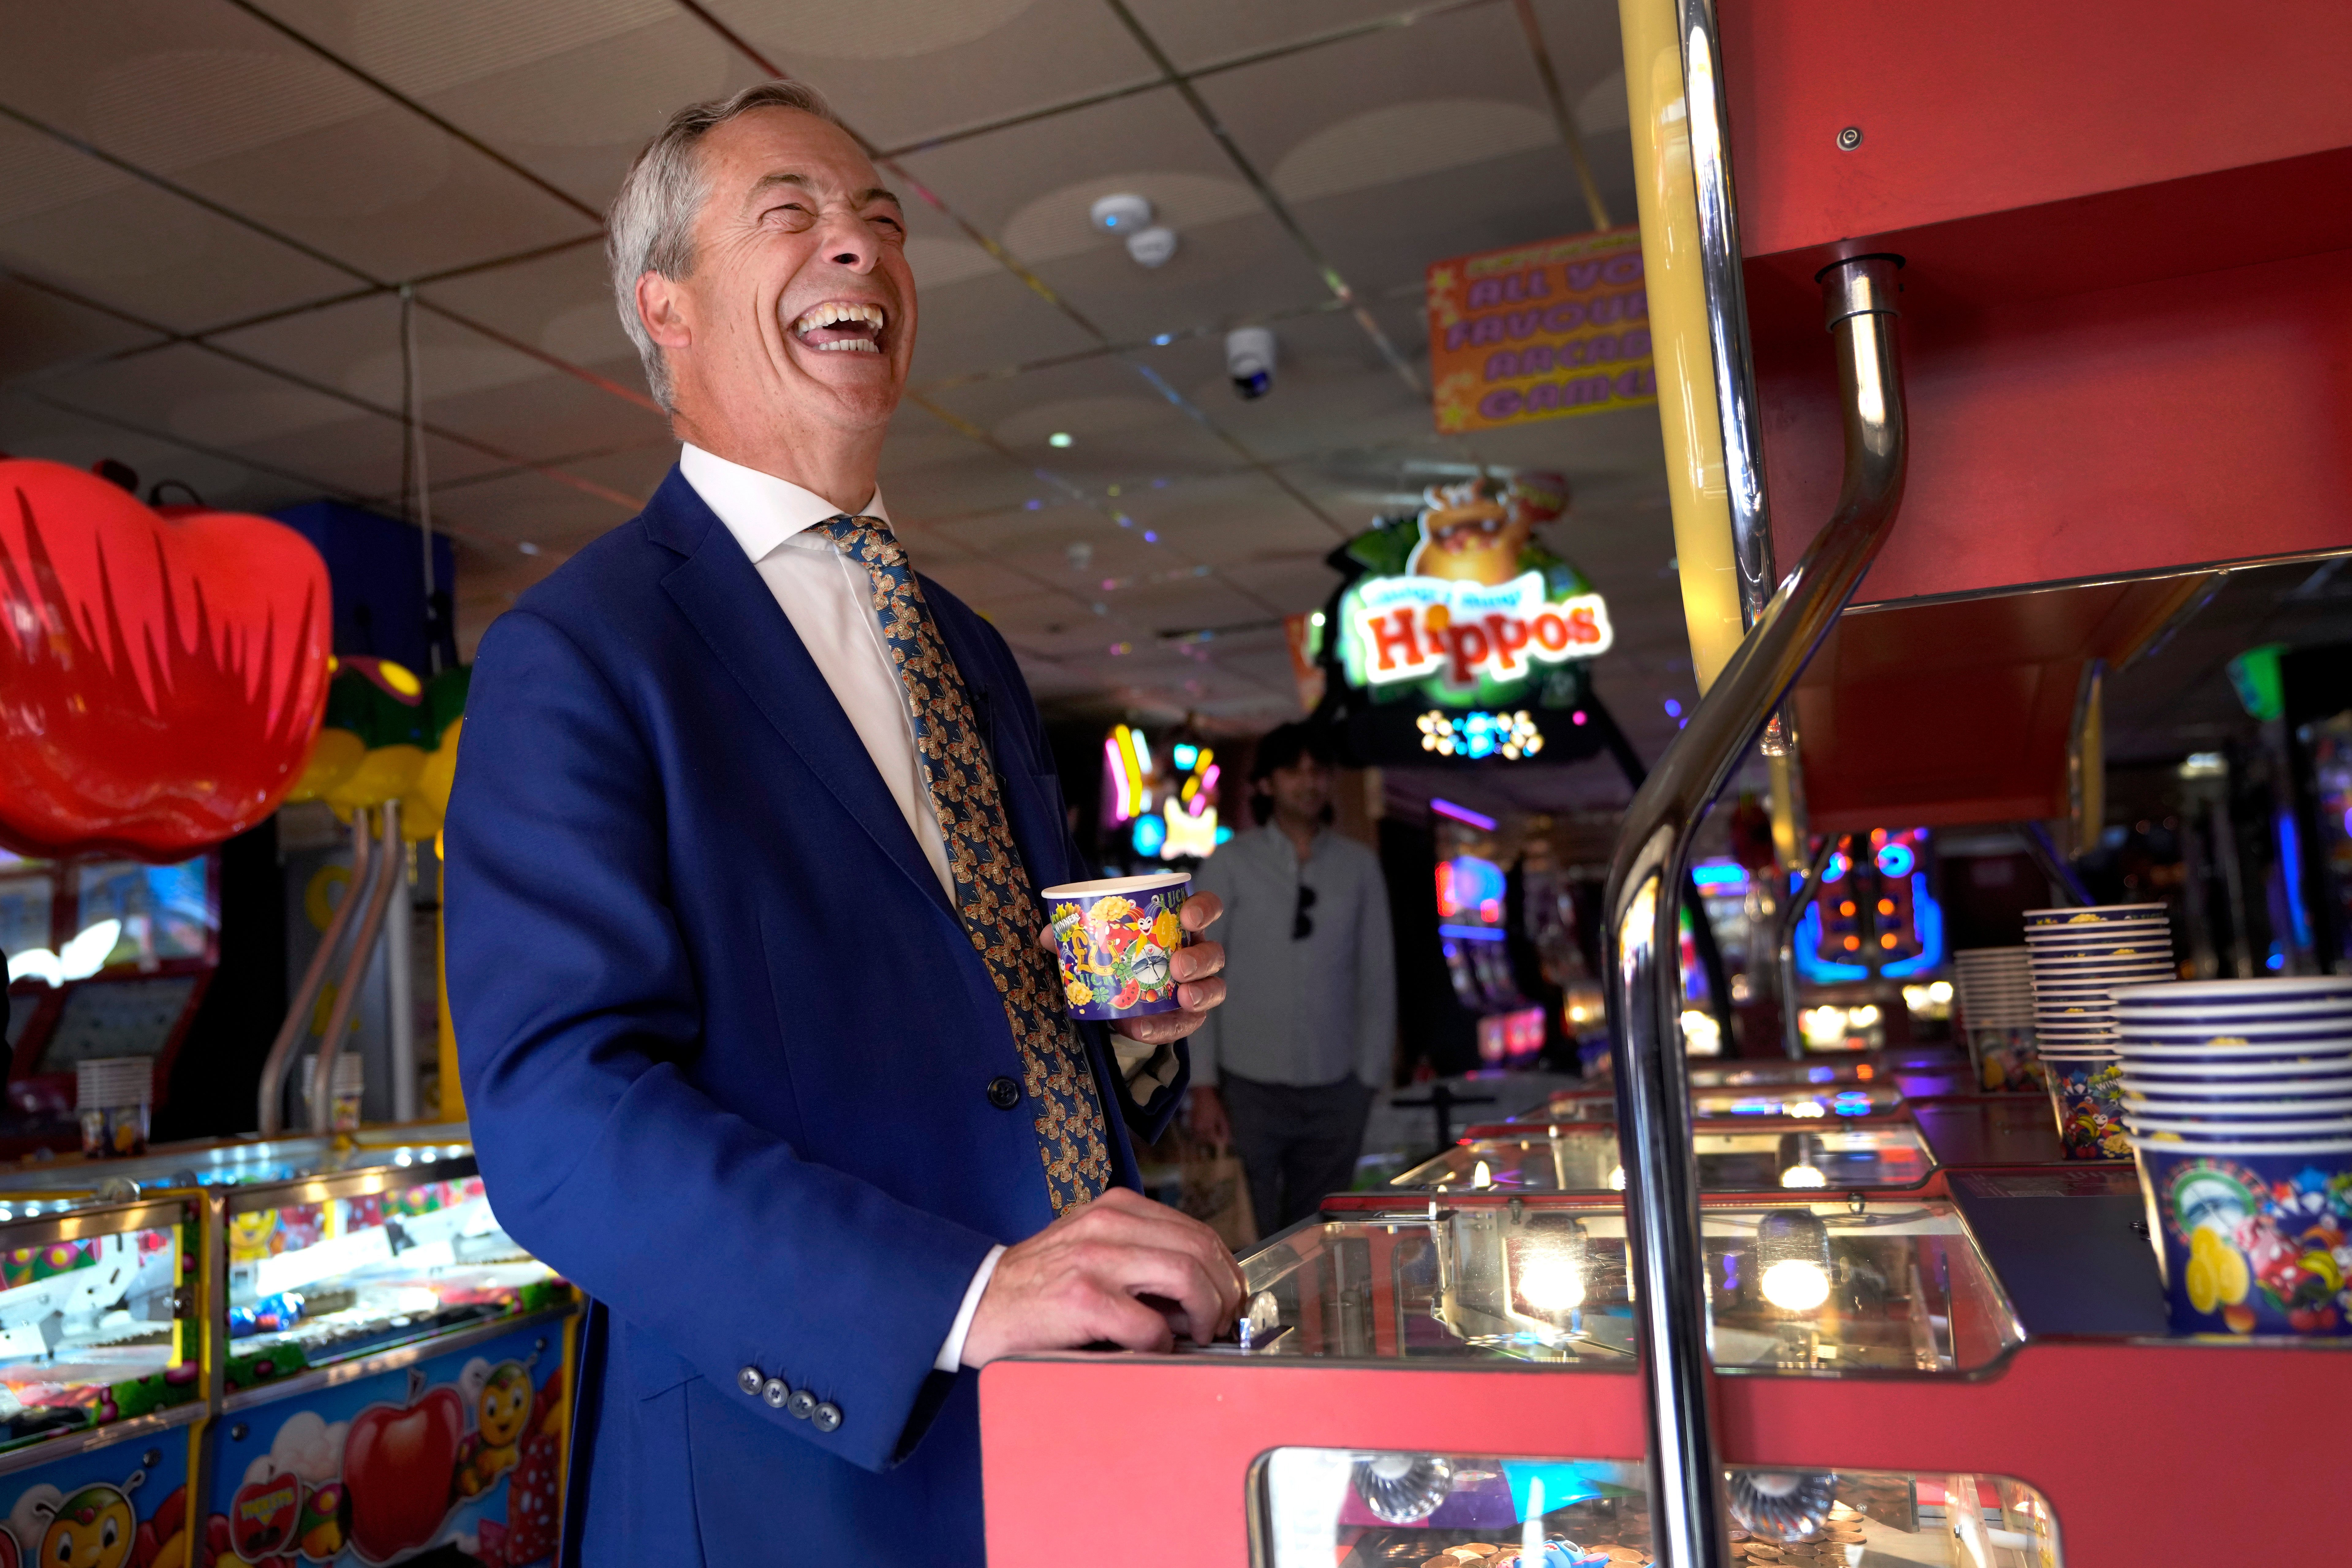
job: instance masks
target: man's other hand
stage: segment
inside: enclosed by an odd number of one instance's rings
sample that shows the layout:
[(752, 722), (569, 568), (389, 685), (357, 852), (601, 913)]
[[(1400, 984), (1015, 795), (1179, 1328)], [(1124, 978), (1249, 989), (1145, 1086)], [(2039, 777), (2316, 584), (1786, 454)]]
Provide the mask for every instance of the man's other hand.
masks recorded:
[(1136, 1351), (1168, 1352), (1179, 1332), (1199, 1343), (1212, 1342), (1234, 1321), (1245, 1291), (1240, 1270), (1215, 1233), (1196, 1220), (1124, 1188), (1115, 1188), (1003, 1254), (975, 1310), (962, 1352), (963, 1364), (977, 1367), (1006, 1354), (1078, 1348), (1105, 1341)]
[(1190, 1088), (1187, 1106), (1189, 1128), (1195, 1137), (1221, 1148), (1231, 1143), (1231, 1131), (1227, 1113), (1217, 1088), (1212, 1085), (1194, 1084)]
[[(1225, 982), (1218, 976), (1225, 966), (1225, 954), (1221, 943), (1197, 939), (1172, 955), (1171, 971), (1178, 983), (1179, 1011), (1118, 1020), (1112, 1026), (1117, 1032), (1141, 1043), (1156, 1046), (1180, 1040), (1198, 1031), (1211, 1009), (1222, 1005), (1226, 995)], [(1184, 931), (1196, 936), (1223, 916), (1223, 901), (1216, 894), (1202, 892), (1191, 895), (1181, 909), (1180, 920)], [(1040, 931), (1040, 941), (1049, 951), (1059, 952), (1050, 924)]]

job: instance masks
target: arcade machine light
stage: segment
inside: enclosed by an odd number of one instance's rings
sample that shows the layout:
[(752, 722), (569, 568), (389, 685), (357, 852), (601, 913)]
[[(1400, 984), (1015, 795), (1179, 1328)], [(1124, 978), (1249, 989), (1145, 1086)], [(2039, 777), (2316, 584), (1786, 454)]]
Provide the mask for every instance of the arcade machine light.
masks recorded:
[(0, 945), (7, 952), (11, 996), (6, 1121), (0, 1123), (0, 1157), (79, 1147), (80, 1132), (75, 1115), (76, 1068), (86, 1058), (144, 1057), (153, 1061), (155, 1103), (166, 1095), (176, 1054), (219, 964), (219, 857), (213, 851), (173, 865), (153, 866), (129, 859), (56, 860), (28, 858), (0, 851)]
[(1524, 997), (1513, 974), (1507, 949), (1507, 881), (1501, 866), (1472, 850), (1489, 847), (1494, 821), (1448, 802), (1434, 801), (1439, 857), (1433, 874), (1441, 946), (1457, 1000), (1475, 1017), (1479, 1058), (1485, 1067), (1522, 1066), (1540, 1053), (1546, 1038), (1545, 1010)]

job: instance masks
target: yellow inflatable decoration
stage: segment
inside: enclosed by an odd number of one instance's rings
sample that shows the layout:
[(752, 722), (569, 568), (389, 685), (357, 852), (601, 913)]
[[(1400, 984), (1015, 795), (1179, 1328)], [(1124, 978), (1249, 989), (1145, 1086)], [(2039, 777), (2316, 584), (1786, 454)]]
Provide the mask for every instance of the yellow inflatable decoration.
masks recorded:
[(447, 802), (470, 670), (467, 666), (446, 670), (426, 681), (394, 661), (355, 656), (334, 660), (327, 709), (317, 745), (289, 800), (324, 799), (341, 816), (394, 799), (401, 800), (403, 837), (412, 842), (429, 840), (439, 832)]

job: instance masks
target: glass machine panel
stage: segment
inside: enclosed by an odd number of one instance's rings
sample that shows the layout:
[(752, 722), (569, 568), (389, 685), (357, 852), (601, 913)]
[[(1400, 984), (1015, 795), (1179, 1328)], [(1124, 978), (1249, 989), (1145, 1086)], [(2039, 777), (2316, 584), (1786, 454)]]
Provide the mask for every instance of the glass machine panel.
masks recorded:
[(569, 1300), (569, 1288), (551, 1268), (528, 1256), (499, 1226), (469, 1155), (413, 1161), (404, 1149), (394, 1155), (393, 1170), (326, 1180), (241, 1187), (226, 1197), (227, 1331), (235, 1342), (227, 1373), (231, 1390), (251, 1387), (316, 1366), (363, 1356), (401, 1342)]
[(194, 1205), (181, 1202), (99, 1205), (84, 1197), (12, 1197), (0, 1202), (0, 1452), (47, 1436), (149, 1415), (194, 1403), (202, 1396), (198, 1328), (192, 1289), (195, 1221)]
[[(1621, 1461), (1286, 1447), (1274, 1450), (1252, 1470), (1257, 1562), (1271, 1568), (1643, 1568), (1655, 1560), (1643, 1466)], [(1863, 1471), (1792, 1473), (1735, 1468), (1726, 1472), (1734, 1514), (1732, 1561), (1764, 1568), (2054, 1568), (2061, 1562), (2050, 1503), (2032, 1488), (2006, 1477)]]
[[(1696, 1131), (1694, 1138), (1702, 1188), (1709, 1192), (1772, 1192), (1796, 1188), (1881, 1189), (1916, 1185), (1932, 1173), (1933, 1161), (1916, 1129), (1907, 1122), (1863, 1124), (1825, 1121), (1798, 1127), (1785, 1123)], [(1446, 1192), (1601, 1193), (1623, 1189), (1623, 1177), (1612, 1123), (1563, 1122), (1514, 1135), (1474, 1137), (1392, 1179), (1395, 1188)]]
[[(1243, 1261), (1250, 1298), (1240, 1332), (1243, 1353), (1376, 1359), (1504, 1359), (1590, 1369), (1630, 1366), (1635, 1335), (1621, 1206), (1552, 1198), (1457, 1196), (1416, 1206), (1397, 1203), (1294, 1227)], [(1985, 1367), (2024, 1337), (2014, 1312), (1950, 1202), (1867, 1200), (1707, 1202), (1703, 1220), (1716, 1364), (1763, 1372), (1963, 1373)]]

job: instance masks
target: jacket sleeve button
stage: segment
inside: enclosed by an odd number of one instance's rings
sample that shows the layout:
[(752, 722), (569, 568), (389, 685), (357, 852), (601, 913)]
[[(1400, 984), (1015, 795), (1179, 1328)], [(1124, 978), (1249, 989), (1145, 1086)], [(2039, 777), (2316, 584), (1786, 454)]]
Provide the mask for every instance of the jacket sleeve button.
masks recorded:
[(814, 1394), (803, 1388), (790, 1394), (786, 1406), (789, 1415), (797, 1419), (810, 1420), (818, 1405)]
[(771, 1378), (766, 1381), (761, 1390), (761, 1396), (771, 1408), (782, 1409), (793, 1393), (782, 1379)]
[(747, 1394), (755, 1395), (761, 1392), (763, 1382), (762, 1373), (756, 1366), (747, 1365), (739, 1370), (737, 1382), (740, 1391)]
[(813, 1424), (818, 1432), (830, 1433), (837, 1430), (843, 1423), (843, 1414), (835, 1405), (827, 1402), (817, 1404), (814, 1407), (812, 1417)]
[(992, 1079), (986, 1088), (987, 1098), (992, 1105), (1001, 1110), (1010, 1110), (1019, 1102), (1022, 1091), (1018, 1083), (1010, 1077), (1000, 1076)]

